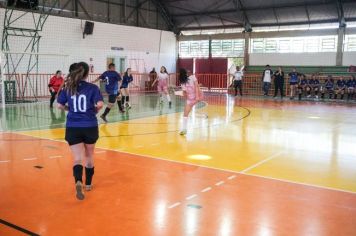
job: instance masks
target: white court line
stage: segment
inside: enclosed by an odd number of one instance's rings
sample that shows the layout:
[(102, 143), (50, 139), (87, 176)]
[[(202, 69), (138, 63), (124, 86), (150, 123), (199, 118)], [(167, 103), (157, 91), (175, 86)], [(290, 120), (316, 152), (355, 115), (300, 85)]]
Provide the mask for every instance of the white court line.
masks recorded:
[(226, 179), (230, 180), (234, 179), (238, 176), (234, 175), (231, 175), (233, 176), (230, 176)]
[(136, 148), (141, 148), (145, 147), (141, 145), (137, 145), (137, 146), (134, 147)]
[(263, 164), (264, 163), (269, 161), (279, 156), (285, 152), (282, 151), (280, 152), (278, 152), (265, 159), (264, 159), (249, 167), (239, 172), (241, 173), (245, 173)]
[[(316, 185), (305, 183), (281, 179), (265, 176), (261, 176), (252, 174), (244, 173), (237, 171), (219, 168), (206, 166), (197, 164), (183, 162), (174, 160), (166, 159), (145, 154), (139, 154), (128, 152), (123, 151), (122, 153), (133, 155), (138, 158), (147, 158), (169, 162), (182, 165), (186, 165), (199, 167), (207, 169), (219, 171), (227, 173), (235, 174), (239, 174), (248, 176), (252, 176), (270, 180), (278, 181), (288, 183), (305, 186), (314, 187), (320, 189), (329, 190), (333, 191), (346, 193), (356, 195), (356, 192), (334, 188), (324, 186)], [(15, 133), (15, 134), (32, 137), (40, 139), (44, 139), (57, 142), (66, 143), (66, 141), (64, 140), (59, 140), (48, 138), (39, 137), (35, 135), (26, 134), (20, 133)], [(119, 150), (115, 149), (105, 148), (100, 148), (102, 149), (110, 151), (116, 152)], [(13, 133), (11, 132), (2, 132), (5, 133)], [(282, 152), (278, 154), (280, 154), (284, 153), (282, 150)]]
[(175, 203), (169, 206), (168, 208), (171, 209), (180, 205), (181, 203), (182, 202), (179, 202)]
[(222, 181), (217, 182), (215, 185), (218, 186), (222, 185), (226, 182)]
[(49, 156), (49, 158), (53, 159), (56, 158), (60, 158), (64, 156), (58, 155), (56, 156)]
[(6, 163), (10, 162), (10, 160), (0, 160), (0, 163)]
[(213, 189), (210, 187), (208, 187), (200, 191), (203, 192), (201, 193), (207, 192)]
[(36, 160), (38, 158), (25, 158), (22, 160), (27, 161)]
[(154, 146), (158, 146), (160, 144), (158, 143), (154, 143), (150, 145)]
[(186, 200), (190, 200), (198, 196), (197, 194), (192, 194), (194, 195), (191, 195), (185, 198)]

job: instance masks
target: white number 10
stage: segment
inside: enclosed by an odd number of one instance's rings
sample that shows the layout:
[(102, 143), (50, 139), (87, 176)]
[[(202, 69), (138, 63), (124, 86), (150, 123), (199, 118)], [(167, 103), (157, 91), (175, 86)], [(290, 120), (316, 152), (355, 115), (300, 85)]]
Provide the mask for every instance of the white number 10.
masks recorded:
[(78, 96), (78, 100), (76, 95), (71, 96), (71, 97), (73, 101), (73, 108), (74, 112), (78, 112), (78, 110), (81, 112), (86, 112), (87, 106), (86, 96), (82, 94)]

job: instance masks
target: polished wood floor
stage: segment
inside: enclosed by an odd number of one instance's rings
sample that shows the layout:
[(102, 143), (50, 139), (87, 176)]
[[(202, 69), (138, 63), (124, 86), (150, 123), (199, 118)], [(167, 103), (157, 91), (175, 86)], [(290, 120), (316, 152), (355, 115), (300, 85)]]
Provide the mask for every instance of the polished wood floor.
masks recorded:
[(133, 108), (128, 114), (120, 115), (114, 109), (109, 117), (111, 123), (100, 126), (100, 137), (95, 154), (94, 191), (86, 193), (86, 199), (81, 202), (75, 199), (71, 167), (71, 154), (64, 140), (64, 115), (57, 111), (50, 112), (45, 104), (28, 105), (9, 108), (1, 113), (0, 154), (0, 235), (24, 235), (28, 234), (53, 235), (216, 235), (356, 235), (356, 131), (356, 106), (342, 103), (295, 102), (253, 98), (235, 98), (224, 96), (208, 96), (207, 103), (200, 104), (190, 117), (187, 137), (178, 136), (183, 102), (177, 98), (172, 109), (165, 105), (160, 108), (156, 95), (133, 97)]

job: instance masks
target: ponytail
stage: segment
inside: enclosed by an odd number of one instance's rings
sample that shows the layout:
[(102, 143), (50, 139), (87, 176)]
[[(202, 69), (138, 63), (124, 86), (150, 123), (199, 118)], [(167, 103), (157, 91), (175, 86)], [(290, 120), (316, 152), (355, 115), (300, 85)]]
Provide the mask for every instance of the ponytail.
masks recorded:
[(81, 80), (85, 79), (88, 75), (89, 73), (89, 68), (88, 64), (84, 62), (81, 62), (77, 64), (75, 69), (71, 71), (67, 78), (66, 83), (66, 89), (69, 94), (72, 95), (76, 94), (78, 86)]

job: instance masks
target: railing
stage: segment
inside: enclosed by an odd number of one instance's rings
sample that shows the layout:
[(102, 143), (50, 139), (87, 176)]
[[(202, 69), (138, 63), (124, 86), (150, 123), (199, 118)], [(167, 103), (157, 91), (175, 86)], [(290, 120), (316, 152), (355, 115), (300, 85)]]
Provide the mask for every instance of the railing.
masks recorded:
[[(5, 75), (6, 81), (16, 81), (17, 97), (23, 99), (27, 99), (49, 97), (50, 95), (48, 88), (48, 83), (53, 74), (16, 74), (12, 75)], [(201, 87), (204, 92), (225, 93), (232, 92), (233, 88), (230, 86), (232, 82), (232, 76), (225, 74), (195, 74)], [(130, 91), (136, 93), (141, 93), (143, 92), (148, 93), (157, 91), (157, 84), (152, 86), (153, 81), (150, 78), (148, 74), (133, 74), (134, 80), (130, 87)], [(251, 74), (253, 75), (245, 75), (243, 79), (243, 95), (263, 95), (262, 88), (263, 83), (261, 79), (261, 75)], [(179, 87), (178, 74), (170, 74), (168, 84), (172, 87)], [(99, 77), (100, 74), (90, 74), (87, 79), (88, 82), (92, 82)], [(286, 96), (289, 94), (289, 83), (287, 79), (285, 79), (284, 88)], [(317, 77), (322, 85), (327, 78), (327, 76), (321, 75)], [(104, 84), (96, 83), (104, 93)], [(274, 93), (273, 82), (270, 91), (270, 95)], [(333, 76), (334, 81), (338, 79), (338, 76)], [(344, 76), (347, 80), (350, 76)]]

